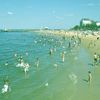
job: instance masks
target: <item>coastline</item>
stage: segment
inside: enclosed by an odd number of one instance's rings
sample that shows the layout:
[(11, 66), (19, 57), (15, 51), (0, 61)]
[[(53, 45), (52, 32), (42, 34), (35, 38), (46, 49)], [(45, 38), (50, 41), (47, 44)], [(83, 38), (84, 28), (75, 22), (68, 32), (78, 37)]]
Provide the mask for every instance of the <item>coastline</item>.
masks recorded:
[[(6, 30), (1, 30), (0, 32), (33, 32), (31, 33), (35, 32), (38, 33), (42, 35), (52, 35), (64, 37), (68, 37), (71, 38), (72, 36), (81, 38), (82, 43), (80, 44), (87, 49), (89, 53), (91, 53), (92, 56), (94, 53), (95, 52), (99, 54), (100, 54), (100, 31), (91, 31), (93, 30), (89, 31), (91, 30), (83, 31), (70, 30), (66, 30), (62, 29), (63, 30), (59, 29), (46, 29), (48, 30), (42, 29), (7, 29), (9, 30), (4, 31)], [(91, 40), (94, 46), (89, 47), (89, 45), (91, 42)], [(97, 37), (99, 37), (99, 38), (97, 41)]]
[[(1, 46), (1, 50), (2, 50), (1, 54), (5, 54), (9, 56), (0, 55), (2, 59), (2, 56), (7, 59), (4, 60), (3, 58), (3, 62), (9, 61), (8, 62), (9, 66), (10, 66), (11, 70), (6, 69), (6, 73), (11, 77), (13, 77), (12, 84), (11, 82), (12, 86), (13, 89), (11, 93), (12, 99), (17, 95), (15, 94), (20, 94), (19, 98), (24, 95), (19, 89), (18, 91), (18, 87), (23, 87), (24, 92), (25, 91), (27, 90), (29, 94), (28, 95), (29, 99), (31, 94), (34, 98), (38, 100), (39, 99), (38, 97), (45, 99), (49, 99), (49, 98), (49, 94), (52, 93), (52, 96), (50, 99), (57, 97), (56, 98), (59, 100), (65, 97), (68, 98), (71, 98), (66, 96), (66, 92), (67, 94), (68, 92), (71, 97), (73, 95), (73, 91), (76, 91), (75, 98), (78, 97), (78, 91), (79, 91), (81, 95), (79, 98), (83, 96), (87, 98), (89, 97), (84, 93), (89, 91), (87, 91), (87, 89), (88, 83), (84, 81), (88, 78), (88, 70), (89, 70), (93, 73), (93, 77), (95, 77), (93, 84), (96, 91), (93, 90), (94, 92), (99, 93), (99, 86), (95, 86), (97, 84), (98, 80), (98, 72), (94, 73), (94, 67), (90, 67), (92, 66), (93, 56), (94, 52), (98, 52), (99, 54), (99, 50), (95, 48), (99, 48), (99, 46), (97, 46), (97, 43), (100, 43), (100, 40), (97, 40), (97, 36), (91, 35), (86, 35), (78, 31), (52, 30), (43, 30), (45, 31), (31, 32), (27, 32), (24, 34), (23, 32), (19, 32), (20, 36), (16, 34), (13, 33), (17, 33), (16, 32), (9, 34), (9, 32), (3, 34), (2, 32), (3, 37), (2, 37), (4, 40)], [(22, 58), (22, 55), (25, 62), (27, 61), (31, 67), (29, 68), (29, 72), (27, 73), (28, 77), (26, 77), (26, 72), (25, 75), (25, 79), (23, 79), (24, 74), (22, 70), (23, 69), (16, 68), (17, 63), (19, 64), (16, 59)], [(81, 39), (81, 41), (80, 45), (73, 46), (74, 41), (68, 49), (68, 44), (73, 36), (75, 36), (75, 40), (76, 42), (79, 36)], [(49, 49), (49, 48), (53, 48), (56, 45), (56, 49), (55, 50), (53, 55), (48, 55)], [(63, 63), (62, 60), (61, 53), (63, 50), (66, 51), (65, 54), (65, 60)], [(88, 46), (92, 39), (93, 43), (95, 40), (96, 46), (94, 46), (88, 47)], [(37, 57), (39, 57), (39, 67), (35, 66), (35, 62), (38, 62)], [(64, 41), (64, 48), (62, 44), (59, 47), (60, 41)], [(10, 55), (13, 55), (14, 53), (15, 60), (12, 60)], [(24, 88), (22, 83), (25, 82), (25, 86), (27, 86), (27, 89), (26, 87)], [(16, 71), (15, 76), (10, 73)], [(1, 73), (1, 77), (3, 77), (3, 75), (6, 75), (4, 71), (4, 74)], [(48, 40), (53, 40), (51, 39), (55, 40), (49, 43)], [(57, 46), (55, 41), (57, 36)], [(13, 87), (16, 82), (17, 86)], [(10, 35), (10, 38), (4, 38), (8, 36), (9, 37)], [(12, 49), (13, 50), (9, 50), (8, 47)], [(9, 39), (9, 42), (5, 40)], [(47, 92), (47, 94), (44, 98), (44, 96)], [(31, 84), (34, 82), (36, 84)], [(1, 64), (3, 66), (2, 61)], [(5, 67), (1, 67), (4, 68), (5, 71)], [(54, 93), (57, 95), (53, 95)], [(33, 88), (29, 87), (32, 86)], [(32, 94), (36, 93), (35, 95)], [(38, 93), (42, 92), (41, 93), (41, 94)], [(16, 41), (17, 38), (17, 43)], [(39, 41), (42, 40), (44, 41)], [(25, 46), (24, 44), (25, 41)], [(45, 43), (46, 45), (43, 44)], [(7, 48), (6, 46), (7, 43)], [(15, 45), (18, 44), (20, 45)], [(17, 51), (12, 51), (15, 50)], [(12, 94), (14, 93), (15, 95)], [(38, 95), (37, 97), (36, 94)]]
[[(81, 38), (81, 45), (88, 50), (88, 51), (93, 57), (94, 52), (97, 52), (95, 53), (100, 54), (100, 31), (73, 31), (59, 30), (37, 30), (39, 31), (34, 31), (40, 33), (43, 35), (58, 35), (62, 37), (65, 36), (63, 37), (67, 37), (71, 38), (72, 36)], [(91, 45), (89, 48), (90, 43)]]

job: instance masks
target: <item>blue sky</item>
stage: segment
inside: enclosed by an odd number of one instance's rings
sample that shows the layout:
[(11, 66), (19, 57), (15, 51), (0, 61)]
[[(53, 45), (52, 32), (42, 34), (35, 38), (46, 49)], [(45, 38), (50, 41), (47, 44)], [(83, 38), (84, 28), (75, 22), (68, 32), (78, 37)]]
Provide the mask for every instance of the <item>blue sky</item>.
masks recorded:
[(96, 21), (100, 21), (100, 12), (99, 14), (100, 6), (100, 0), (0, 0), (0, 29), (3, 28), (11, 28), (41, 28), (46, 26), (50, 28), (63, 28), (63, 29), (72, 27), (77, 24), (79, 24), (80, 19), (84, 18), (88, 18), (92, 19)]

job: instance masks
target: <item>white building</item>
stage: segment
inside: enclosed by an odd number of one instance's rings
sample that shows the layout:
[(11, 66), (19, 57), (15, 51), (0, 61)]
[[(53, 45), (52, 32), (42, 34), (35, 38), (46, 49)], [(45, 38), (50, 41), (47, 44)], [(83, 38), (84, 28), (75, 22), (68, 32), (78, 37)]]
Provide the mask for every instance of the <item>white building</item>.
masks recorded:
[(100, 22), (96, 22), (96, 26), (100, 26)]
[(90, 25), (93, 23), (91, 20), (87, 19), (82, 19), (81, 22), (82, 27), (83, 26)]

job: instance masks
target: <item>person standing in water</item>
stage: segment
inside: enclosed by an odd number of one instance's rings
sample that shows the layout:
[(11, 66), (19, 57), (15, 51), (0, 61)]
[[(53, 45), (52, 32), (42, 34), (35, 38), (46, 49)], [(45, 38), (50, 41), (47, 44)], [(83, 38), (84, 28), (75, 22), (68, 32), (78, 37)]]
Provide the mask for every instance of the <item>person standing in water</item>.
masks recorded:
[(38, 69), (39, 65), (39, 58), (37, 58), (36, 61), (36, 66)]
[(71, 42), (69, 40), (68, 47), (69, 49), (71, 46)]
[(88, 71), (88, 80), (89, 84), (91, 84), (92, 78), (91, 71)]
[(64, 60), (65, 55), (63, 50), (62, 55), (62, 62), (64, 62), (65, 58)]
[(100, 65), (100, 53), (98, 56), (98, 62)]
[(94, 56), (94, 65), (97, 64), (98, 58), (98, 56), (95, 51)]
[(19, 59), (20, 65), (23, 61), (23, 57), (21, 55)]
[(9, 90), (9, 86), (8, 81), (9, 83), (8, 77), (8, 75), (4, 81), (4, 85), (2, 89), (2, 93), (7, 93)]
[(51, 56), (53, 52), (52, 48), (51, 47), (49, 53)]

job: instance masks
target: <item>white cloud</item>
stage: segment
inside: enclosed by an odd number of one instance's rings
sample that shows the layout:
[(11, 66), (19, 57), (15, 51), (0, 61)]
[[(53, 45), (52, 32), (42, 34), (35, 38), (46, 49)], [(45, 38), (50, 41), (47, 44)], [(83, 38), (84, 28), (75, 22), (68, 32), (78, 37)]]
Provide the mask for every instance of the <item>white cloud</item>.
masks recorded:
[(8, 11), (7, 14), (9, 15), (13, 15), (13, 12)]

